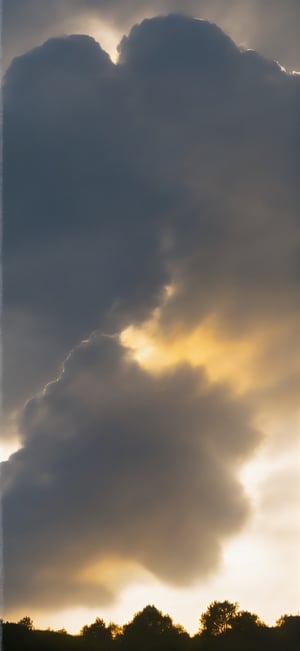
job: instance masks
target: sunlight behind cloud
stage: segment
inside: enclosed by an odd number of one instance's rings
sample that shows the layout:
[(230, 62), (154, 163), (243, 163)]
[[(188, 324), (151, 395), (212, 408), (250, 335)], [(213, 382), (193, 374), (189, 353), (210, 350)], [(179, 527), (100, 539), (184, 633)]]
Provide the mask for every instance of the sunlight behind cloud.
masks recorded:
[(2, 440), (0, 443), (0, 462), (3, 462), (8, 460), (10, 456), (20, 448), (20, 443), (16, 440)]
[[(12, 409), (17, 416), (23, 449), (3, 464), (6, 580), (6, 612), (16, 620), (28, 613), (38, 626), (64, 626), (75, 633), (98, 616), (121, 624), (150, 602), (194, 632), (210, 600), (231, 599), (269, 622), (297, 604), (293, 579), (299, 544), (299, 483), (297, 477), (299, 416), (298, 191), (297, 185), (299, 84), (280, 67), (259, 54), (240, 52), (240, 43), (254, 46), (254, 16), (243, 9), (211, 16), (232, 35), (236, 19), (243, 27), (235, 43), (215, 25), (181, 16), (157, 17), (133, 28), (119, 46), (121, 66), (112, 64), (118, 61), (118, 41), (129, 24), (115, 20), (109, 12), (89, 11), (79, 1), (77, 14), (52, 17), (61, 34), (14, 62), (6, 78), (5, 97), (8, 240), (6, 264), (6, 394), (8, 438)], [(41, 12), (41, 25), (32, 38), (39, 44), (48, 34)], [(16, 448), (14, 443), (0, 447), (3, 460)]]
[(93, 37), (108, 54), (113, 62), (116, 63), (118, 59), (118, 52), (117, 47), (120, 40), (120, 33), (114, 30), (111, 26), (104, 22), (94, 17), (88, 16), (81, 24), (83, 31)]

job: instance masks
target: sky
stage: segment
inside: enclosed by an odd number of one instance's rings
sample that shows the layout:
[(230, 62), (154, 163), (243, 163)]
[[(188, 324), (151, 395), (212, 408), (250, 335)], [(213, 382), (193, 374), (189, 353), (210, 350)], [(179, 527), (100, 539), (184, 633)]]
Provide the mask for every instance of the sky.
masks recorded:
[(37, 626), (63, 628), (75, 632), (98, 616), (122, 624), (150, 602), (196, 633), (199, 617), (211, 601), (230, 599), (272, 625), (281, 614), (298, 613), (300, 598), (300, 362), (300, 224), (299, 215), (300, 109), (299, 1), (180, 1), (31, 0), (5, 0), (3, 8), (3, 147), (3, 354), (1, 467), (4, 571), (4, 617), (12, 621), (29, 614)]

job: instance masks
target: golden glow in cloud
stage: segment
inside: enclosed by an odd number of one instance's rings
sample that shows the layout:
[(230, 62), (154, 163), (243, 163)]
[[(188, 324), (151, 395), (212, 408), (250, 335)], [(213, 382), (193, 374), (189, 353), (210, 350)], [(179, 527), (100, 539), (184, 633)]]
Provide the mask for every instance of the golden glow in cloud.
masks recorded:
[(113, 590), (128, 585), (133, 576), (137, 576), (142, 571), (137, 562), (128, 560), (127, 562), (124, 558), (113, 556), (90, 563), (82, 570), (81, 570), (77, 577), (79, 585), (83, 582), (84, 584), (89, 583), (93, 586), (98, 579), (99, 586), (104, 584)]
[(253, 383), (257, 388), (257, 365), (259, 356), (268, 338), (268, 333), (256, 331), (249, 336), (231, 336), (222, 331), (215, 317), (206, 317), (201, 324), (187, 332), (178, 332), (169, 339), (161, 330), (159, 322), (161, 311), (155, 310), (152, 318), (140, 327), (130, 326), (123, 331), (120, 336), (121, 343), (130, 350), (133, 357), (143, 368), (154, 373), (159, 373), (170, 367), (186, 362), (194, 366), (204, 366), (208, 375), (209, 380), (213, 382), (228, 382), (236, 394), (241, 394), (252, 388)]
[(150, 322), (141, 328), (129, 327), (121, 333), (121, 343), (131, 349), (134, 358), (146, 369), (154, 372), (158, 372), (175, 365), (186, 362), (194, 366), (205, 366), (210, 380), (214, 382), (228, 380), (239, 394), (243, 392), (252, 384), (253, 366), (257, 350), (261, 343), (261, 336), (256, 334), (249, 340), (239, 339), (230, 339), (223, 337), (213, 319), (208, 318), (203, 323), (188, 334), (179, 335), (171, 340), (167, 340), (156, 331), (155, 323)]
[[(252, 141), (255, 152), (254, 160), (259, 157), (259, 140), (269, 125), (263, 121), (261, 130), (253, 135), (249, 134), (249, 140), (245, 144), (246, 157), (242, 155), (237, 166), (235, 146), (232, 150), (230, 137), (228, 141), (229, 158), (224, 161), (224, 168), (230, 168), (230, 153), (232, 152), (232, 179), (237, 175), (237, 185), (240, 183), (240, 194), (234, 199), (228, 198), (226, 187), (224, 215), (216, 210), (216, 219), (228, 217), (228, 236), (225, 237), (223, 259), (219, 261), (221, 246), (218, 237), (223, 234), (216, 229), (216, 241), (213, 239), (211, 251), (204, 238), (203, 250), (200, 251), (201, 238), (189, 232), (189, 226), (193, 226), (194, 196), (191, 199), (191, 206), (183, 210), (183, 218), (187, 212), (187, 242), (181, 245), (184, 221), (174, 231), (178, 240), (178, 258), (172, 263), (172, 256), (176, 258), (176, 245), (173, 253), (171, 249), (171, 262), (164, 262), (163, 270), (168, 263), (175, 286), (165, 287), (165, 299), (149, 320), (138, 326), (130, 325), (120, 333), (120, 341), (126, 347), (128, 356), (134, 359), (149, 373), (143, 374), (135, 366), (122, 376), (124, 351), (113, 353), (95, 339), (88, 339), (69, 354), (64, 375), (47, 384), (24, 417), (24, 431), (29, 439), (25, 441), (23, 464), (29, 472), (23, 473), (26, 480), (32, 476), (37, 483), (30, 485), (33, 495), (40, 493), (40, 487), (47, 488), (55, 506), (55, 500), (59, 506), (63, 502), (66, 502), (71, 516), (74, 514), (74, 522), (70, 516), (70, 532), (67, 528), (67, 510), (61, 512), (61, 519), (55, 533), (54, 549), (59, 549), (57, 541), (61, 528), (60, 549), (66, 550), (65, 561), (60, 552), (57, 560), (54, 553), (51, 567), (51, 545), (47, 548), (53, 531), (53, 522), (49, 519), (49, 529), (46, 529), (44, 513), (47, 511), (42, 507), (40, 512), (40, 531), (45, 532), (45, 565), (41, 565), (38, 581), (42, 579), (46, 585), (45, 593), (48, 599), (51, 584), (54, 578), (58, 585), (62, 585), (60, 571), (66, 579), (70, 579), (69, 593), (65, 593), (77, 605), (96, 603), (92, 596), (77, 598), (76, 591), (80, 586), (91, 596), (94, 588), (96, 596), (101, 595), (101, 587), (107, 587), (107, 595), (101, 596), (102, 601), (93, 617), (94, 609), (81, 610), (76, 608), (68, 618), (67, 611), (61, 611), (61, 626), (77, 631), (82, 624), (88, 623), (99, 614), (108, 620), (114, 618), (119, 624), (131, 618), (136, 611), (151, 601), (193, 630), (198, 617), (212, 599), (240, 600), (242, 608), (256, 611), (263, 619), (267, 619), (261, 601), (264, 588), (266, 587), (264, 598), (267, 602), (270, 594), (270, 578), (274, 593), (279, 600), (269, 617), (278, 616), (295, 603), (290, 584), (284, 583), (280, 572), (276, 574), (277, 585), (272, 584), (277, 553), (295, 559), (295, 538), (290, 536), (289, 541), (283, 538), (296, 521), (295, 489), (287, 489), (283, 508), (278, 503), (278, 485), (281, 491), (287, 484), (294, 461), (295, 447), (286, 469), (280, 466), (278, 471), (276, 460), (270, 456), (271, 443), (267, 440), (261, 457), (261, 450), (251, 464), (241, 470), (241, 481), (254, 507), (254, 517), (247, 530), (232, 543), (227, 544), (221, 535), (219, 549), (224, 551), (224, 565), (217, 577), (207, 582), (205, 573), (201, 586), (185, 592), (161, 587), (150, 573), (146, 576), (137, 563), (128, 561), (128, 556), (132, 559), (134, 544), (127, 547), (120, 544), (120, 557), (111, 555), (116, 539), (122, 542), (127, 539), (124, 534), (128, 521), (133, 521), (132, 513), (135, 515), (135, 496), (139, 497), (143, 486), (147, 485), (147, 478), (144, 476), (150, 465), (150, 454), (140, 435), (144, 422), (147, 424), (145, 440), (148, 445), (148, 427), (151, 435), (149, 435), (149, 449), (151, 449), (157, 431), (160, 436), (161, 423), (168, 420), (165, 438), (172, 447), (174, 440), (174, 431), (180, 419), (177, 413), (177, 403), (186, 390), (188, 396), (189, 386), (182, 372), (183, 380), (172, 385), (172, 393), (162, 394), (160, 372), (171, 371), (170, 376), (182, 363), (193, 367), (203, 367), (207, 375), (208, 383), (225, 383), (220, 392), (227, 399), (226, 385), (237, 396), (243, 398), (240, 403), (250, 407), (255, 419), (255, 426), (271, 435), (269, 441), (280, 428), (287, 440), (286, 447), (294, 445), (287, 413), (291, 412), (290, 418), (299, 418), (299, 400), (297, 400), (297, 390), (299, 389), (299, 363), (295, 353), (299, 334), (299, 317), (293, 313), (293, 294), (291, 300), (286, 300), (287, 292), (285, 289), (291, 280), (288, 272), (285, 272), (286, 265), (289, 269), (291, 256), (296, 255), (296, 231), (281, 206), (278, 211), (269, 210), (269, 197), (262, 207), (266, 205), (266, 215), (260, 215), (261, 187), (259, 186), (254, 194), (252, 210), (248, 208), (243, 220), (240, 220), (240, 208), (249, 205), (249, 193), (243, 170), (250, 170), (247, 147), (252, 151)], [(151, 519), (151, 511), (145, 520), (137, 508), (138, 516), (141, 518), (141, 529), (144, 531), (145, 523), (151, 526), (149, 553), (136, 558), (145, 558), (145, 563), (151, 560), (161, 522), (161, 536), (168, 545), (166, 556), (162, 556), (162, 561), (157, 565), (159, 571), (169, 563), (170, 549), (169, 545), (171, 527), (168, 525), (165, 530), (166, 514), (170, 512), (169, 505), (160, 522), (162, 490), (156, 480), (152, 481), (152, 476), (156, 478), (157, 459), (160, 453), (160, 437), (158, 439), (153, 452), (154, 475), (149, 474), (149, 486), (157, 486), (157, 511), (152, 511), (159, 514)], [(90, 496), (100, 498), (93, 507), (91, 518), (86, 520), (91, 528), (91, 542), (101, 549), (104, 528), (107, 526), (107, 513), (113, 514), (112, 538), (101, 556), (94, 557), (86, 537), (88, 528), (79, 525), (77, 535), (73, 533), (75, 519), (79, 518), (78, 504), (74, 502), (78, 485), (85, 516)], [(110, 55), (115, 62), (117, 57), (117, 46), (119, 36), (107, 25), (93, 18), (88, 18), (82, 31), (90, 33)], [(178, 508), (181, 502), (183, 490), (178, 495), (175, 492), (182, 465), (182, 454), (179, 456), (178, 466), (176, 464), (170, 473), (170, 500), (174, 505), (174, 528), (178, 535)], [(198, 147), (193, 150), (194, 134), (202, 120), (196, 116), (191, 133), (187, 129), (187, 148), (192, 158), (187, 157), (187, 167), (182, 169), (198, 169)], [(220, 440), (216, 441), (216, 457), (222, 464), (224, 450), (228, 449), (226, 418), (223, 417), (222, 404), (219, 406), (221, 415), (219, 428), (221, 431)], [(103, 134), (99, 140), (99, 153), (107, 135), (106, 109), (102, 117), (102, 106), (100, 103), (97, 111), (94, 111), (95, 96), (92, 82), (91, 105), (97, 118), (92, 134), (97, 131), (103, 117)], [(15, 492), (11, 492), (15, 500), (16, 523), (20, 511), (24, 520), (27, 504), (26, 491), (21, 491), (16, 481)], [(187, 530), (187, 539), (194, 540), (198, 549), (208, 527), (204, 527), (201, 535), (192, 527), (201, 512), (198, 498), (195, 500), (196, 510), (189, 524), (191, 526), (191, 535)], [(216, 142), (217, 149), (212, 146), (211, 157), (207, 157), (208, 192), (216, 192), (215, 187), (211, 187), (211, 178), (214, 186), (221, 172), (217, 163), (215, 174), (211, 174), (210, 164), (221, 144)], [(281, 161), (285, 157), (286, 151), (277, 140), (271, 149), (266, 167), (271, 169), (276, 157)], [(199, 454), (198, 466), (194, 466), (194, 453), (191, 455), (191, 465), (188, 465), (188, 473), (181, 485), (185, 487), (191, 474), (190, 468), (196, 468), (195, 478), (201, 475), (203, 457)], [(133, 476), (136, 482), (132, 487), (128, 501), (130, 518), (122, 520), (127, 502), (121, 503)], [(193, 483), (183, 510), (183, 521), (190, 507), (192, 507), (196, 489)], [(185, 546), (179, 546), (174, 565), (175, 574), (180, 558), (192, 558)], [(74, 550), (74, 572), (73, 569), (68, 578), (68, 567), (72, 567), (72, 545), (85, 554), (80, 566)], [(21, 584), (27, 588), (26, 580), (22, 579), (22, 574), (14, 569), (18, 566), (12, 556), (11, 562), (12, 574), (15, 572), (21, 588)], [(255, 168), (249, 182), (255, 185), (261, 174), (264, 180), (264, 167)], [(201, 421), (202, 402), (195, 397), (195, 424)], [(98, 297), (98, 275), (94, 271), (92, 276), (97, 279), (97, 286), (95, 295), (91, 292), (91, 305), (96, 305), (99, 312)], [(122, 259), (116, 278), (123, 273), (123, 262), (126, 269), (130, 248), (125, 247), (124, 260)], [(146, 405), (142, 425), (136, 426), (136, 414), (142, 405)], [(243, 435), (243, 423), (238, 420), (235, 444), (238, 446)], [(83, 481), (78, 480), (85, 457), (81, 450), (84, 450), (90, 462), (86, 467), (86, 475), (82, 476)], [(36, 444), (38, 464), (36, 474), (32, 472), (33, 444)], [(272, 187), (281, 186), (281, 165), (272, 179)], [(173, 144), (169, 152), (166, 146), (166, 168), (172, 167)], [(180, 425), (180, 438), (184, 438), (188, 414), (183, 410), (183, 426)], [(113, 494), (117, 506), (116, 513), (108, 508), (108, 496)], [(13, 478), (18, 477), (19, 469), (15, 458), (10, 465)], [(115, 296), (122, 295), (122, 287), (112, 285), (112, 306)], [(158, 406), (152, 402), (153, 384), (158, 384)], [(258, 107), (263, 113), (274, 106), (273, 94), (269, 103)], [(199, 486), (200, 503), (202, 494), (205, 502), (208, 492), (207, 485)], [(119, 594), (115, 610), (109, 603), (111, 593)], [(45, 616), (45, 623), (35, 620), (40, 626), (53, 625), (48, 612)], [(199, 305), (201, 297), (211, 290), (213, 298)], [(39, 457), (44, 439), (53, 454), (53, 461), (46, 446), (45, 453)], [(219, 465), (216, 463), (209, 474), (215, 480), (218, 476)], [(138, 293), (135, 283), (131, 290), (133, 296), (147, 292), (143, 285)], [(149, 266), (156, 268), (152, 249), (149, 251)], [(206, 422), (203, 426), (203, 438), (211, 436)], [(212, 545), (204, 543), (201, 562)], [(212, 206), (224, 205), (222, 193), (217, 201), (212, 201)], [(245, 428), (245, 441), (251, 441), (251, 429)], [(142, 115), (144, 104), (135, 106), (136, 115)], [(134, 449), (139, 453), (140, 441), (142, 441), (143, 454), (132, 454), (133, 439)], [(264, 586), (257, 586), (257, 576), (264, 576)], [(274, 503), (276, 503), (276, 530), (272, 518)], [(141, 536), (140, 547), (144, 553), (146, 535)], [(24, 575), (30, 578), (28, 562), (24, 563)], [(276, 120), (270, 138), (277, 133), (279, 121)], [(154, 125), (157, 133), (161, 133), (164, 122)], [(97, 484), (108, 467), (106, 482)], [(40, 593), (35, 603), (37, 609), (42, 608)], [(235, 495), (239, 496), (241, 486), (233, 484)], [(61, 494), (70, 492), (70, 500), (61, 500)], [(56, 592), (50, 607), (58, 608)], [(87, 246), (88, 260), (90, 260), (93, 242)], [(31, 556), (33, 545), (28, 543), (27, 559)], [(129, 226), (133, 201), (128, 203)], [(200, 224), (209, 240), (210, 229), (206, 234), (206, 222)], [(117, 165), (119, 165), (119, 142), (116, 143)], [(205, 521), (207, 506), (204, 502), (202, 521)], [(129, 393), (123, 392), (123, 386), (127, 386), (126, 378), (128, 377)], [(216, 288), (210, 280), (215, 275), (218, 280)], [(119, 224), (117, 216), (112, 222), (115, 230)], [(233, 208), (234, 218), (229, 218), (228, 208)], [(124, 318), (114, 327), (114, 332), (124, 323)], [(124, 460), (122, 450), (128, 450), (128, 460)], [(202, 136), (205, 144), (207, 128), (204, 126)], [(112, 471), (115, 460), (119, 456), (114, 476)], [(70, 188), (73, 189), (76, 185), (71, 174)], [(159, 555), (147, 567), (154, 568)], [(83, 498), (83, 488), (87, 484), (86, 501)], [(22, 555), (26, 558), (26, 549), (20, 544)], [(174, 133), (176, 133), (182, 122), (175, 123)], [(199, 151), (206, 151), (200, 138)], [(126, 317), (133, 324), (135, 313)], [(268, 174), (265, 179), (268, 196), (269, 184)], [(109, 150), (113, 144), (113, 131), (112, 127)], [(174, 187), (177, 184), (177, 171), (174, 171)], [(195, 195), (200, 191), (197, 176)], [(140, 261), (140, 255), (133, 266), (135, 271)], [(188, 188), (192, 185), (189, 174), (186, 183)], [(66, 310), (65, 318), (68, 324), (70, 310)], [(133, 403), (134, 409), (127, 411), (127, 404)], [(238, 106), (233, 107), (233, 116), (238, 114)], [(116, 102), (114, 94), (112, 97), (111, 111)], [(236, 290), (231, 295), (230, 286), (233, 283)], [(216, 509), (216, 517), (219, 518), (219, 500)], [(245, 108), (242, 101), (240, 109), (243, 116)], [(25, 512), (22, 504), (23, 492), (25, 496)], [(207, 143), (207, 149), (211, 146), (211, 134)], [(263, 216), (266, 223), (258, 227)], [(167, 474), (163, 463), (163, 480)], [(240, 89), (241, 97), (244, 96), (244, 86)], [(104, 519), (102, 524), (99, 514), (104, 513)], [(77, 243), (81, 256), (81, 240)], [(74, 449), (81, 453), (72, 457)], [(123, 114), (120, 112), (119, 121), (122, 124)], [(116, 528), (121, 523), (120, 530), (116, 536)], [(107, 424), (103, 415), (107, 409)], [(277, 194), (270, 203), (275, 205)], [(99, 532), (96, 526), (94, 531), (94, 519), (97, 527), (100, 521)], [(12, 528), (11, 535), (15, 539), (15, 530)], [(286, 218), (283, 225), (281, 215), (284, 214)], [(69, 482), (75, 480), (71, 491)], [(199, 99), (199, 111), (202, 101), (202, 94)], [(80, 140), (79, 158), (81, 157), (81, 135)], [(65, 465), (65, 475), (62, 474), (63, 462)], [(33, 526), (36, 520), (36, 511), (33, 516)], [(36, 567), (37, 559), (33, 558), (33, 566)], [(285, 504), (292, 504), (289, 512)], [(97, 249), (97, 260), (102, 258)], [(269, 482), (270, 486), (264, 484), (265, 477)], [(210, 262), (215, 260), (216, 270)], [(145, 504), (149, 498), (145, 491)], [(230, 121), (229, 136), (233, 127)], [(118, 414), (118, 422), (115, 422), (115, 413)], [(173, 87), (177, 97), (178, 87)], [(56, 269), (51, 271), (56, 279)], [(226, 327), (221, 322), (227, 318)], [(54, 478), (52, 487), (48, 480)], [(148, 374), (155, 375), (155, 382)], [(63, 608), (69, 601), (62, 601)], [(133, 164), (136, 169), (139, 158)], [(159, 233), (158, 241), (161, 242), (162, 235)], [(215, 387), (209, 387), (213, 395)], [(234, 500), (231, 507), (234, 516)], [(170, 211), (173, 212), (173, 202), (171, 203)], [(101, 473), (101, 463), (104, 458), (103, 468)], [(170, 541), (175, 548), (175, 539)], [(8, 553), (13, 546), (8, 544)], [(136, 439), (131, 435), (137, 431)], [(77, 254), (75, 257), (75, 268), (77, 264)], [(72, 476), (69, 475), (69, 468), (72, 469)], [(29, 612), (35, 619), (35, 612)], [(83, 618), (80, 625), (80, 611)], [(94, 190), (98, 198), (98, 188)], [(169, 376), (166, 381), (167, 384), (171, 381)], [(218, 410), (213, 406), (213, 414)], [(111, 434), (116, 429), (115, 438)], [(224, 516), (224, 508), (219, 522)], [(40, 300), (37, 288), (37, 301)], [(287, 135), (280, 132), (279, 137)], [(178, 152), (180, 149), (180, 139), (178, 143)], [(219, 225), (212, 222), (211, 227)], [(126, 471), (122, 477), (123, 466)], [(154, 414), (153, 423), (149, 422)], [(148, 130), (145, 142), (148, 142)], [(147, 167), (147, 185), (149, 172)], [(46, 206), (50, 200), (46, 197)], [(119, 254), (117, 250), (116, 266)], [(59, 287), (61, 283), (61, 276), (59, 276)], [(278, 457), (282, 461), (280, 450)], [(94, 459), (98, 460), (94, 468)], [(33, 592), (37, 584), (33, 583)], [(266, 603), (266, 609), (272, 607)], [(118, 481), (120, 476), (122, 479), (119, 485)], [(210, 117), (210, 106), (207, 115)], [(233, 428), (230, 423), (230, 434)], [(159, 402), (163, 394), (163, 402)], [(120, 402), (118, 404), (117, 397), (119, 395)], [(169, 410), (165, 419), (165, 411)], [(265, 504), (262, 503), (264, 493)], [(128, 127), (126, 127), (126, 142)], [(21, 589), (15, 592), (21, 594)], [(48, 250), (48, 241), (45, 250)]]

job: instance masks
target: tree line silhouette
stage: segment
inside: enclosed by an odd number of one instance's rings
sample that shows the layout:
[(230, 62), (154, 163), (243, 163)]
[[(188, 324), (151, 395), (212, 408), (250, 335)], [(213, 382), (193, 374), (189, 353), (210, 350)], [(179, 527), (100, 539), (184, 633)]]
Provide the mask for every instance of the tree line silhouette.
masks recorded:
[(213, 601), (200, 617), (198, 634), (190, 636), (181, 625), (174, 624), (170, 616), (164, 614), (151, 604), (136, 614), (130, 622), (121, 627), (113, 623), (107, 625), (102, 618), (97, 617), (92, 624), (83, 626), (79, 635), (71, 635), (64, 629), (56, 631), (50, 629), (44, 630), (35, 629), (32, 619), (28, 615), (16, 623), (2, 622), (2, 651), (207, 651), (259, 651), (263, 649), (278, 651), (298, 651), (300, 639), (300, 615), (282, 615), (274, 627), (267, 627), (256, 614), (240, 609), (238, 603)]

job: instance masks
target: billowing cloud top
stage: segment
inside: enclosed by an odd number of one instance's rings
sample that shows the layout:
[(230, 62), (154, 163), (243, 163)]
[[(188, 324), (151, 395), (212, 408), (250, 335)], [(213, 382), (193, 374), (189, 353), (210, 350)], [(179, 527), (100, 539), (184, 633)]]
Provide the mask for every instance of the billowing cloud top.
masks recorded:
[(228, 0), (187, 0), (63, 0), (50, 0), (3, 0), (4, 42), (4, 59), (7, 63), (15, 54), (20, 54), (54, 34), (66, 34), (78, 29), (83, 30), (85, 25), (105, 37), (110, 30), (116, 44), (119, 35), (130, 29), (135, 23), (158, 14), (182, 13), (198, 18), (202, 18), (220, 25), (237, 43), (254, 48), (271, 58), (278, 60), (291, 70), (300, 70), (299, 45), (300, 6), (298, 0)]
[[(252, 453), (261, 437), (253, 423), (288, 410), (297, 418), (300, 375), (296, 360), (299, 347), (299, 200), (297, 174), (299, 162), (299, 77), (286, 74), (278, 65), (254, 52), (242, 51), (216, 25), (176, 15), (145, 20), (119, 43), (120, 63), (115, 66), (97, 43), (87, 35), (56, 38), (14, 60), (7, 73), (4, 88), (4, 206), (6, 218), (4, 234), (4, 395), (7, 418), (17, 413), (23, 448), (3, 466), (6, 582), (6, 597), (9, 608), (20, 604), (57, 605), (58, 594), (62, 603), (94, 604), (113, 598), (117, 590), (104, 571), (110, 562), (142, 566), (166, 581), (183, 584), (216, 568), (223, 540), (241, 527), (249, 508), (237, 478), (240, 466)], [(117, 334), (130, 332), (146, 335), (161, 353), (160, 367), (154, 374), (136, 363), (118, 339), (99, 335), (99, 330)], [(62, 374), (58, 374), (60, 363), (67, 357)], [(94, 568), (101, 565), (100, 579)]]

